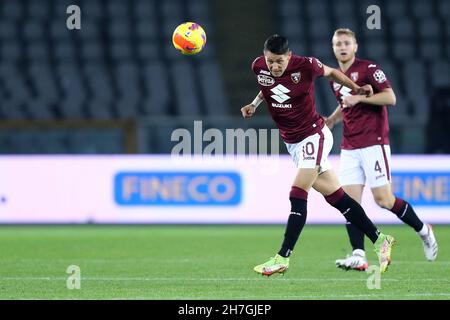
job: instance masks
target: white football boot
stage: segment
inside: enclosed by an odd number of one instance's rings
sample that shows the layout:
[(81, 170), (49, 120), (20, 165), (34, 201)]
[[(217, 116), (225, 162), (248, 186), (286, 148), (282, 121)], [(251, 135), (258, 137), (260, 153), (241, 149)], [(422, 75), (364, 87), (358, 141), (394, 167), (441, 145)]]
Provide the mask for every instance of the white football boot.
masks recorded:
[(365, 255), (359, 253), (359, 252), (355, 253), (356, 249), (352, 254), (353, 255), (349, 255), (344, 259), (339, 259), (335, 261), (336, 265), (336, 267), (346, 270), (352, 270), (365, 271), (368, 267), (368, 263), (366, 258)]
[(435, 261), (437, 257), (438, 249), (438, 245), (432, 229), (432, 226), (429, 224), (427, 224), (428, 229), (428, 233), (424, 236), (420, 236), (423, 242), (424, 252), (427, 260), (430, 261)]

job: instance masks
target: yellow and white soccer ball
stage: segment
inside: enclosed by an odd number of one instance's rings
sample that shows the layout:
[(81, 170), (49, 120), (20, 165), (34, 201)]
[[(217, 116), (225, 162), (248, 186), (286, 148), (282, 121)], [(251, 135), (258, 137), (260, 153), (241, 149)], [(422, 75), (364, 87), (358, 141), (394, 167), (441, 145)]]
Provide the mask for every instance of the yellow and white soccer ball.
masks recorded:
[(202, 27), (198, 24), (193, 22), (186, 22), (179, 25), (175, 30), (172, 37), (172, 41), (175, 48), (185, 55), (192, 55), (197, 54), (202, 51), (206, 43), (206, 34)]

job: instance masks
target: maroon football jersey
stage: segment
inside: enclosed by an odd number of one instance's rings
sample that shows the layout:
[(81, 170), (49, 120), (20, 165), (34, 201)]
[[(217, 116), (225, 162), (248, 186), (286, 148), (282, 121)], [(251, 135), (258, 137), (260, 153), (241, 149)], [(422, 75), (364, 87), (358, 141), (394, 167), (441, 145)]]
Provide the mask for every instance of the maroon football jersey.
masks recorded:
[[(342, 97), (356, 93), (348, 88), (334, 82), (330, 82), (333, 91), (341, 107), (343, 114), (343, 137), (341, 145), (342, 149), (355, 149), (384, 144), (389, 144), (388, 133), (389, 135), (388, 112), (386, 106), (381, 106), (361, 103), (349, 108), (342, 108)], [(356, 59), (345, 74), (357, 84), (360, 86), (367, 84), (372, 85), (374, 93), (378, 93), (384, 89), (392, 86), (379, 65), (371, 61)]]
[(298, 143), (307, 137), (320, 131), (324, 125), (324, 119), (315, 111), (314, 92), (314, 79), (319, 76), (323, 76), (324, 70), (322, 63), (315, 58), (292, 55), (287, 67), (281, 78), (272, 76), (266, 64), (264, 56), (257, 57), (252, 65), (252, 69), (256, 75), (261, 90), (272, 117), (280, 131), (280, 135), (286, 143)]

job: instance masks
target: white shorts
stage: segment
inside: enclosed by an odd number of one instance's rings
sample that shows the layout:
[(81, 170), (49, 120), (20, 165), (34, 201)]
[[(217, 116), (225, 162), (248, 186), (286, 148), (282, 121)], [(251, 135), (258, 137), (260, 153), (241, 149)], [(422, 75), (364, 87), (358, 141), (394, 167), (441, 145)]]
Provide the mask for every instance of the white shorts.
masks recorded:
[(316, 166), (320, 166), (319, 173), (321, 173), (331, 169), (331, 165), (328, 160), (328, 156), (333, 146), (333, 135), (327, 126), (325, 126), (319, 133), (309, 136), (300, 142), (293, 144), (285, 143), (288, 151), (292, 157), (294, 162), (298, 168), (315, 168)]
[(389, 184), (391, 179), (390, 173), (391, 151), (389, 145), (377, 145), (369, 147), (351, 150), (341, 150), (339, 180), (342, 185), (365, 185), (367, 180), (370, 188), (374, 188)]

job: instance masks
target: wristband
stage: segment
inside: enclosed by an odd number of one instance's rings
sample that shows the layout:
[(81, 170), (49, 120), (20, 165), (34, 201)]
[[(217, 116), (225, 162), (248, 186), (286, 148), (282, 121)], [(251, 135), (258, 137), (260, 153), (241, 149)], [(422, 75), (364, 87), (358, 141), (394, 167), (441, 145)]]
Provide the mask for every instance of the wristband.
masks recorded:
[(254, 100), (253, 100), (251, 104), (255, 106), (257, 108), (262, 101), (263, 103), (263, 99), (259, 98), (259, 96), (258, 94)]

